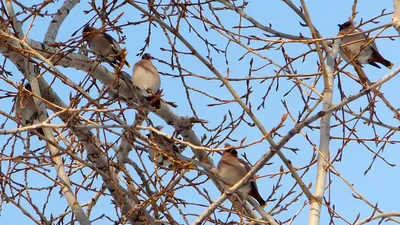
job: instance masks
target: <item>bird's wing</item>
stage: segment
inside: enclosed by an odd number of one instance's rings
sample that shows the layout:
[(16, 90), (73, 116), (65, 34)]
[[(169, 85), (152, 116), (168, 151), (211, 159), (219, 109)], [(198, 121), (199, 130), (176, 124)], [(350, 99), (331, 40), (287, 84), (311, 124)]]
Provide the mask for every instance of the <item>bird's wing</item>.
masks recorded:
[(370, 44), (370, 45), (374, 51), (379, 52), (379, 51), (375, 42), (376, 41), (372, 41)]
[(118, 54), (121, 50), (121, 48), (117, 41), (111, 36), (108, 34), (104, 32), (103, 34), (105, 38), (109, 41), (115, 53)]
[[(369, 43), (371, 44), (369, 44), (374, 51), (379, 52), (376, 44), (374, 40), (371, 42)], [(362, 33), (362, 35), (366, 42), (369, 42), (370, 41), (370, 37), (369, 39), (368, 36), (364, 33)], [(363, 32), (362, 29), (358, 28), (357, 30), (356, 28), (354, 32)]]
[(249, 164), (245, 161), (242, 159), (238, 158), (239, 162), (245, 167), (247, 173), (248, 172), (249, 172), (251, 168)]
[(251, 187), (257, 190), (258, 192), (258, 187), (255, 181), (256, 180), (254, 180), (250, 182)]

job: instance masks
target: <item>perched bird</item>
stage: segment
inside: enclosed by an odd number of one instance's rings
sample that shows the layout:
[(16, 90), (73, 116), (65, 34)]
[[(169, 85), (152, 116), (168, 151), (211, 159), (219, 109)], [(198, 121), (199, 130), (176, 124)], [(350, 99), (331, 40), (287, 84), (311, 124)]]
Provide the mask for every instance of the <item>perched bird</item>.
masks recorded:
[(132, 75), (132, 82), (133, 86), (139, 89), (141, 95), (145, 97), (156, 110), (158, 112), (160, 112), (161, 104), (161, 92), (160, 90), (161, 82), (159, 74), (157, 70), (153, 65), (151, 61), (152, 57), (149, 53), (145, 53), (139, 61), (134, 65)]
[(83, 40), (87, 41), (89, 46), (92, 51), (108, 61), (112, 67), (122, 67), (121, 63), (125, 63), (129, 67), (130, 67), (129, 63), (125, 59), (125, 50), (123, 50), (115, 39), (108, 34), (86, 24), (82, 32)]
[[(147, 135), (149, 139), (153, 142), (165, 153), (173, 158), (174, 158), (176, 154), (180, 154), (181, 152), (179, 148), (177, 146), (172, 140), (167, 138), (167, 137), (160, 135), (153, 131), (149, 131), (151, 132)], [(166, 169), (172, 169), (175, 163), (169, 160), (168, 161), (168, 157), (158, 152), (154, 149), (149, 148), (149, 152), (150, 160), (154, 162), (159, 166)], [(163, 126), (156, 126), (155, 129), (159, 130), (163, 129)]]
[[(242, 179), (251, 169), (248, 163), (238, 157), (238, 153), (236, 149), (231, 149), (224, 152), (221, 159), (218, 164), (217, 168), (221, 177), (225, 178), (226, 181), (233, 185)], [(261, 206), (265, 205), (266, 203), (260, 195), (255, 181), (249, 181), (251, 182), (241, 187), (238, 191), (246, 195), (248, 194), (258, 201)], [(225, 145), (226, 148), (232, 145), (226, 144)]]
[(344, 37), (342, 38), (340, 54), (345, 61), (348, 62), (359, 52), (360, 52), (356, 58), (360, 64), (369, 64), (378, 68), (382, 68), (376, 63), (380, 63), (390, 69), (394, 66), (392, 63), (384, 58), (379, 52), (375, 42), (368, 38), (366, 34), (358, 32), (362, 32), (362, 30), (356, 27), (352, 21), (348, 21), (342, 24), (338, 24), (339, 28), (338, 36), (359, 33), (355, 35)]
[[(40, 114), (39, 113), (39, 109), (36, 105), (32, 96), (29, 95), (29, 92), (32, 92), (31, 87), (29, 83), (27, 83), (24, 88), (27, 90), (23, 90), (21, 94), (16, 97), (15, 104), (15, 111), (16, 117), (19, 123), (23, 126), (31, 125), (40, 123), (39, 118)], [(39, 127), (36, 131), (41, 134), (44, 135), (43, 129)]]

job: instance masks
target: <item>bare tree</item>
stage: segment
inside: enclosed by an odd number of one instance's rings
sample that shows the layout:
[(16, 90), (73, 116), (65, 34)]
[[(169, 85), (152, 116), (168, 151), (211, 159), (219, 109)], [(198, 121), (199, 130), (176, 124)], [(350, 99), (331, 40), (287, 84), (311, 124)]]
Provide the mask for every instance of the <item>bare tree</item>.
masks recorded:
[[(397, 136), (399, 115), (395, 100), (383, 89), (399, 73), (400, 68), (388, 70), (387, 75), (372, 83), (364, 67), (357, 62), (357, 54), (346, 63), (337, 55), (343, 47), (342, 39), (353, 34), (326, 37), (321, 34), (307, 3), (303, 0), (297, 3), (287, 0), (277, 2), (299, 19), (288, 25), (291, 29), (276, 29), (274, 25), (263, 22), (249, 14), (249, 7), (266, 7), (262, 1), (157, 1), (110, 0), (82, 2), (77, 0), (30, 2), (3, 0), (0, 24), (0, 51), (4, 59), (1, 67), (0, 100), (4, 106), (0, 111), (2, 125), (1, 133), (0, 214), (7, 206), (14, 214), (26, 217), (31, 224), (111, 224), (307, 224), (311, 225), (324, 224), (366, 224), (372, 221), (399, 223), (400, 212), (387, 211), (376, 199), (370, 199), (347, 177), (346, 150), (356, 148), (369, 162), (359, 163), (357, 158), (350, 162), (361, 176), (385, 167), (391, 168), (395, 166), (385, 155), (391, 145), (399, 143)], [(370, 44), (377, 40), (396, 39), (398, 35), (383, 33), (399, 30), (399, 2), (394, 0), (394, 12), (383, 11), (372, 18), (362, 18), (357, 10), (358, 0), (348, 9), (351, 20), (360, 19), (357, 28), (362, 27)], [(125, 67), (143, 58), (150, 61), (150, 56), (151, 52), (153, 63), (162, 77), (161, 90), (154, 90), (148, 95), (131, 82), (132, 68)], [(235, 185), (222, 175), (216, 165), (223, 151), (237, 151), (248, 173)], [(255, 183), (268, 206), (260, 206), (256, 200), (239, 190)], [(89, 34), (83, 30), (100, 34), (107, 46), (87, 46)], [(387, 178), (378, 176), (373, 184), (391, 185)], [(350, 214), (335, 206), (355, 204)], [(392, 16), (393, 23), (383, 24), (379, 22)], [(160, 100), (160, 110), (153, 104)], [(397, 192), (386, 194), (395, 196)]]

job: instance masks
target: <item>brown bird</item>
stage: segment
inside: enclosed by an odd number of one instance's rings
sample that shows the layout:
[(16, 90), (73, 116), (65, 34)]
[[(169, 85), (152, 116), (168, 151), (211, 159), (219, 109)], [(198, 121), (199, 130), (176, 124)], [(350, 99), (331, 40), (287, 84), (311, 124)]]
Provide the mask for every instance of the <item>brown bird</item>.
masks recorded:
[[(217, 168), (219, 171), (221, 177), (222, 177), (232, 185), (236, 184), (239, 181), (249, 172), (251, 168), (248, 163), (238, 157), (238, 153), (235, 149), (231, 149), (224, 152), (221, 159), (218, 164)], [(261, 206), (265, 205), (266, 203), (260, 195), (255, 181), (249, 181), (251, 182), (241, 187), (238, 191), (246, 195), (248, 194), (258, 201)], [(225, 145), (226, 148), (232, 145), (226, 144)]]
[[(181, 152), (180, 150), (177, 146), (172, 140), (164, 136), (160, 135), (153, 131), (149, 131), (151, 132), (147, 135), (150, 140), (156, 144), (165, 153), (173, 158), (177, 156), (174, 155), (182, 153)], [(163, 168), (170, 169), (172, 169), (174, 165), (174, 162), (170, 161), (167, 156), (164, 155), (160, 153), (153, 149), (149, 148), (148, 150), (149, 152), (150, 160), (154, 162), (159, 166)], [(160, 131), (163, 129), (163, 126), (157, 126), (154, 128)]]
[[(15, 102), (15, 112), (18, 123), (19, 123), (23, 126), (27, 126), (40, 123), (39, 118), (39, 109), (36, 105), (32, 96), (30, 96), (31, 88), (30, 84), (28, 83), (23, 87), (27, 90), (22, 90), (22, 93), (17, 96)], [(39, 127), (36, 131), (42, 135), (44, 135), (43, 129)], [(30, 134), (32, 134), (31, 131)]]
[(140, 94), (146, 98), (156, 110), (158, 112), (160, 112), (161, 104), (161, 92), (160, 90), (161, 82), (159, 74), (157, 70), (153, 65), (151, 61), (152, 57), (149, 53), (145, 53), (139, 61), (134, 65), (132, 75), (132, 85), (140, 90)]
[(93, 52), (99, 55), (107, 61), (114, 68), (117, 66), (122, 67), (121, 63), (124, 62), (130, 68), (130, 64), (125, 60), (125, 50), (123, 50), (115, 39), (108, 34), (86, 24), (82, 32), (83, 40), (87, 41), (90, 48)]
[(382, 68), (376, 63), (380, 63), (390, 69), (394, 66), (392, 63), (384, 58), (379, 52), (375, 42), (368, 38), (366, 34), (362, 33), (361, 29), (356, 27), (352, 21), (348, 21), (342, 24), (338, 24), (339, 28), (338, 36), (359, 33), (355, 35), (344, 37), (342, 38), (341, 49), (340, 54), (345, 61), (348, 62), (359, 52), (360, 52), (356, 58), (360, 64), (369, 64), (378, 68)]

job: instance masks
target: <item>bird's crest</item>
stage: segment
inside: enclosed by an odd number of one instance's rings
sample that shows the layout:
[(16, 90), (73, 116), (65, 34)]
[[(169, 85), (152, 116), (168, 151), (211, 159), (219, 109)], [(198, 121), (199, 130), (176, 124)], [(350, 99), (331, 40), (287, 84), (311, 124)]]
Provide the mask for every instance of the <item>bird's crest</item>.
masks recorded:
[(350, 20), (342, 24), (338, 24), (339, 28), (339, 32), (340, 31), (352, 25), (353, 25), (353, 21), (350, 21)]

